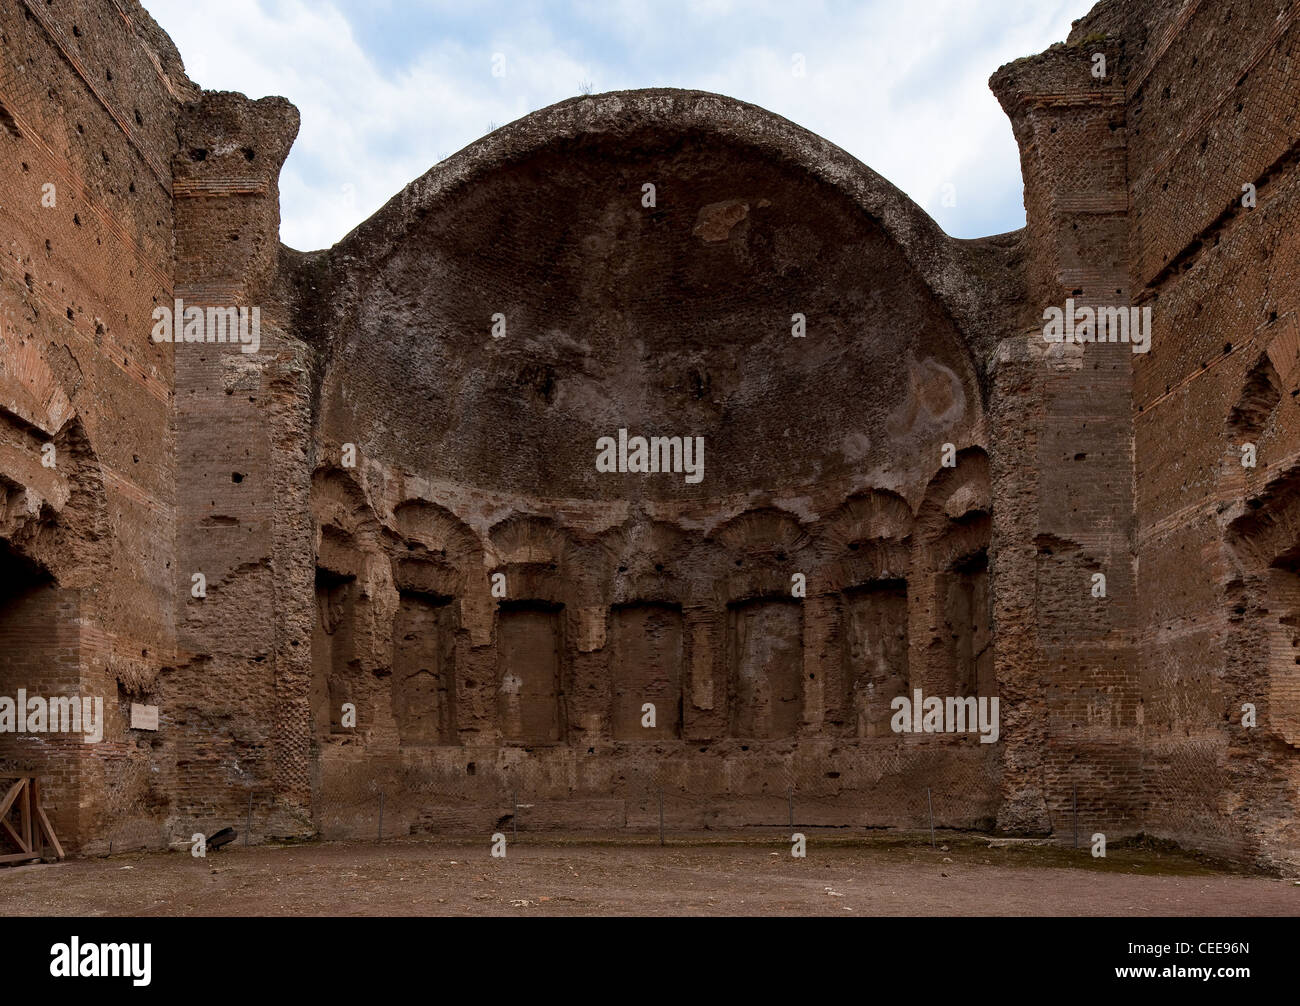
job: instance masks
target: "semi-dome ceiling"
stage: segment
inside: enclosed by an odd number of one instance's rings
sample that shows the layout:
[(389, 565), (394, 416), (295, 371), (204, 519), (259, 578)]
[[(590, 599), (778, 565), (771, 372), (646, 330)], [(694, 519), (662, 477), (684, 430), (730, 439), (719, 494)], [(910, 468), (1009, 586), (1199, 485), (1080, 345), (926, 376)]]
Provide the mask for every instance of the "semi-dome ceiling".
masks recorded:
[[(761, 488), (795, 488), (873, 471), (875, 484), (918, 485), (934, 473), (939, 443), (968, 441), (981, 413), (979, 380), (954, 316), (962, 291), (944, 289), (952, 270), (947, 238), (908, 198), (843, 152), (760, 108), (700, 93), (651, 91), (577, 99), (525, 117), (436, 166), (331, 251), (333, 345), (323, 387), (321, 427), (329, 439), (352, 442), (394, 468), (504, 492), (582, 499), (712, 497)], [(705, 437), (705, 478), (695, 485), (680, 475), (605, 474), (596, 470), (597, 440), (627, 435)], [(504, 316), (504, 338), (492, 337), (494, 316)], [(796, 314), (805, 318), (806, 336), (792, 336)]]

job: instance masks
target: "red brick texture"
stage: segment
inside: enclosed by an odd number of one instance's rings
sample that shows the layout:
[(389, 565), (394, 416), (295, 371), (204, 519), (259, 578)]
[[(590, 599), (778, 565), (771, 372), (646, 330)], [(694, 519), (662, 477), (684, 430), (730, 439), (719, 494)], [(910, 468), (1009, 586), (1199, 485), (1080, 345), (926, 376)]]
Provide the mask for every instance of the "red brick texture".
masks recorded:
[[(1276, 0), (1107, 0), (1076, 25), (1068, 42), (999, 69), (990, 81), (1021, 150), (1027, 227), (978, 241), (953, 241), (896, 188), (828, 142), (760, 108), (717, 95), (664, 89), (582, 97), (533, 113), (441, 162), (331, 249), (303, 254), (279, 244), (279, 173), (299, 128), (288, 100), (203, 91), (187, 79), (175, 48), (134, 0), (18, 1), (0, 10), (0, 691), (103, 697), (104, 739), (0, 734), (0, 771), (39, 771), (57, 828), (76, 852), (180, 843), (253, 814), (253, 838), (371, 835), (382, 798), (386, 833), (485, 833), (507, 826), (518, 799), (531, 827), (638, 828), (687, 827), (799, 824), (899, 828), (977, 828), (1071, 840), (1076, 807), (1083, 839), (1152, 834), (1270, 869), (1300, 869), (1300, 415), (1300, 325), (1293, 278), (1300, 256), (1300, 4)], [(1152, 347), (1046, 342), (1044, 310), (1150, 307)], [(631, 435), (703, 438), (705, 475), (601, 471), (596, 442)], [(998, 738), (896, 730), (893, 700), (924, 695), (998, 700)], [(154, 341), (155, 308), (256, 309), (261, 343)], [(132, 702), (160, 707), (159, 731), (130, 728)]]

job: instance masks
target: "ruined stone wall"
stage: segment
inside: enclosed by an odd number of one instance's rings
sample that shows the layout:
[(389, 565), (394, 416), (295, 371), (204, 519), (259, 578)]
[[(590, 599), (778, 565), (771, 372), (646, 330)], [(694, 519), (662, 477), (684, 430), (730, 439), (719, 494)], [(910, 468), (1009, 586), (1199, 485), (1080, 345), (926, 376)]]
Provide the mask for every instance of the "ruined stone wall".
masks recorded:
[[(0, 7), (0, 352), (0, 545), (8, 555), (0, 627), (8, 654), (0, 677), (0, 694), (102, 697), (106, 722), (100, 744), (41, 733), (0, 735), (0, 769), (41, 772), (53, 825), (71, 847), (97, 851), (122, 834), (157, 843), (163, 834), (163, 814), (155, 787), (153, 735), (128, 729), (129, 702), (157, 702), (160, 670), (172, 659), (174, 453), (171, 352), (149, 340), (150, 311), (172, 296), (172, 156), (179, 103), (194, 93), (172, 45), (136, 3), (73, 2), (51, 5), (23, 0)], [(38, 619), (30, 614), (40, 594), (47, 609)]]
[(1130, 304), (1127, 277), (1126, 131), (1122, 90), (1111, 74), (1093, 77), (1091, 56), (1106, 39), (1063, 46), (1001, 68), (990, 83), (1011, 119), (1021, 151), (1026, 194), (1027, 296), (1020, 313), (1021, 332), (999, 346), (994, 363), (994, 523), (995, 644), (999, 681), (1006, 697), (1007, 760), (1001, 826), (1073, 838), (1076, 806), (1082, 842), (1098, 831), (1113, 837), (1138, 832), (1141, 826), (1140, 700), (1133, 643), (1137, 612), (1133, 553), (1131, 377), (1133, 352), (1130, 344), (1048, 344), (1044, 339), (1044, 310), (1071, 302), (1094, 309)]
[[(962, 247), (930, 231), (914, 206), (856, 162), (841, 165), (817, 139), (744, 104), (688, 92), (634, 92), (566, 103), (529, 117), (438, 166), (328, 254), (302, 264), (303, 332), (322, 354), (312, 511), (317, 525), (317, 619), (313, 690), (319, 762), (317, 817), (325, 833), (346, 834), (384, 792), (386, 828), (488, 827), (510, 812), (513, 792), (530, 803), (529, 826), (647, 826), (660, 788), (672, 827), (784, 824), (792, 789), (804, 824), (919, 826), (931, 787), (941, 825), (989, 825), (996, 811), (999, 748), (965, 736), (895, 734), (888, 704), (898, 695), (996, 695), (990, 620), (989, 499), (982, 351), (1001, 319), (969, 340), (959, 324), (993, 305), (1015, 281), (1006, 245)], [(599, 472), (598, 438), (631, 435), (704, 438), (704, 478)], [(981, 291), (964, 286), (971, 258), (992, 278)], [(642, 726), (644, 703), (655, 705), (655, 725)]]
[[(1279, 3), (1103, 2), (1076, 25), (1067, 44), (1001, 69), (992, 82), (1014, 123), (1024, 162), (1034, 310), (1071, 292), (1083, 302), (1095, 289), (1152, 311), (1151, 350), (1125, 360), (1132, 373), (1133, 506), (1136, 523), (1116, 514), (1114, 543), (1128, 538), (1134, 563), (1127, 579), (1115, 580), (1118, 549), (1103, 557), (1068, 534), (1039, 535), (1040, 553), (1075, 555), (1087, 561), (1040, 596), (1039, 616), (1068, 644), (1053, 660), (1082, 663), (1061, 675), (1065, 689), (1088, 701), (1068, 715), (1111, 727), (1094, 734), (1099, 745), (1119, 745), (1123, 766), (1089, 781), (1115, 785), (1099, 812), (1118, 828), (1145, 832), (1270, 867), (1294, 868), (1296, 861), (1296, 681), (1292, 503), (1296, 382), (1294, 169), (1297, 158), (1297, 6)], [(1071, 448), (1093, 464), (1098, 401), (1043, 397), (1042, 386), (1076, 387), (1112, 347), (1091, 346), (1047, 350), (1048, 380), (1030, 351), (1004, 377), (1028, 407), (1038, 401), (1074, 424), (1051, 456), (1039, 454), (1041, 477), (1059, 482), (1037, 505), (1039, 526), (1078, 510), (1078, 483), (1064, 477)], [(1070, 597), (1090, 568), (1106, 572), (1113, 668), (1100, 691), (1087, 665), (1106, 659), (1083, 645), (1090, 634), (1075, 616), (1055, 610), (1051, 596)], [(1118, 371), (1107, 396), (1111, 430), (1120, 434)], [(1001, 487), (1010, 460), (994, 440)], [(1105, 77), (1089, 74), (1099, 52), (1109, 61)], [(1060, 289), (1043, 288), (1041, 276), (1059, 276)], [(1034, 741), (1028, 760), (1033, 765), (1043, 745)], [(1122, 479), (1122, 460), (1110, 467)]]
[[(1278, 1), (1187, 5), (1177, 12), (1134, 10), (1130, 34), (1143, 45), (1130, 45), (1127, 90), (1130, 126), (1130, 276), (1136, 300), (1153, 306), (1153, 349), (1134, 368), (1136, 492), (1148, 830), (1203, 848), (1248, 856), (1263, 864), (1295, 863), (1300, 843), (1300, 760), (1293, 726), (1300, 703), (1293, 582), (1295, 477), (1300, 438), (1296, 270), (1300, 262), (1300, 9)], [(1255, 706), (1258, 726), (1243, 726), (1243, 704)], [(1242, 467), (1244, 445), (1254, 444), (1255, 467)]]
[(177, 619), (178, 661), (166, 684), (174, 728), (169, 738), (176, 767), (174, 815), (207, 832), (253, 811), (260, 834), (295, 835), (305, 833), (310, 792), (308, 695), (314, 603), (306, 502), (309, 479), (307, 429), (309, 355), (301, 344), (285, 335), (289, 314), (276, 284), (280, 265), (278, 173), (299, 126), (297, 110), (282, 98), (248, 99), (241, 95), (209, 92), (185, 106), (178, 124), (179, 146), (174, 158), (177, 245), (176, 296), (202, 310), (239, 308), (248, 312), (247, 336), (257, 341), (175, 345), (178, 494), (175, 590), (184, 601)]
[[(661, 792), (669, 828), (787, 824), (792, 794), (799, 824), (915, 828), (933, 803), (937, 824), (1069, 838), (1077, 805), (1082, 839), (1149, 833), (1274, 868), (1295, 866), (1300, 705), (1300, 545), (1296, 271), (1297, 5), (1279, 0), (1105, 0), (1057, 47), (999, 69), (991, 81), (1022, 151), (1027, 228), (978, 241), (952, 241), (906, 197), (844, 152), (770, 113), (715, 94), (659, 90), (581, 97), (529, 115), (440, 163), (332, 249), (303, 255), (279, 245), (278, 175), (298, 128), (292, 104), (197, 89), (168, 40), (133, 1), (17, 2), (0, 13), (0, 697), (30, 691), (103, 697), (104, 739), (0, 735), (0, 771), (39, 771), (56, 827), (76, 851), (177, 842), (253, 813), (254, 837), (371, 834), (381, 795), (388, 834), (502, 828), (519, 798), (531, 827), (652, 828)], [(1152, 346), (1046, 344), (1043, 311), (1065, 303), (1152, 308)], [(913, 693), (1000, 699), (999, 736), (895, 733), (890, 700)], [(704, 475), (601, 472), (597, 441), (627, 436), (704, 439)], [(153, 341), (153, 308), (180, 302), (204, 313), (257, 309), (257, 344)], [(128, 729), (132, 701), (161, 708), (158, 732)]]
[[(280, 277), (278, 172), (297, 128), (297, 113), (286, 101), (201, 92), (187, 78), (172, 44), (137, 4), (108, 1), (58, 5), (14, 3), (2, 15), (0, 222), (5, 239), (0, 368), (0, 484), (3, 491), (0, 632), (13, 651), (0, 666), (0, 693), (101, 696), (107, 723), (97, 744), (57, 735), (0, 735), (0, 770), (40, 772), (54, 826), (73, 851), (164, 845), (226, 824), (254, 798), (261, 833), (302, 834), (310, 827), (309, 705), (312, 569), (307, 500), (308, 353), (283, 335), (287, 321)], [(155, 308), (196, 308), (257, 307), (262, 341), (255, 354), (235, 345), (179, 342), (157, 342)], [(129, 729), (132, 702), (160, 709), (158, 731)], [(47, 443), (55, 463), (42, 464)]]

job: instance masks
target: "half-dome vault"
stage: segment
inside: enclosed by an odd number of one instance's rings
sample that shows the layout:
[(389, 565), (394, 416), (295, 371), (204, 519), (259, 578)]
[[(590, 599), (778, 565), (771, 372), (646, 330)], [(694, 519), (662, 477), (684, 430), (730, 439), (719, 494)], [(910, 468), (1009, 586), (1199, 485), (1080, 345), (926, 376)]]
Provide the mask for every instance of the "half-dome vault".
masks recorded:
[[(473, 760), (474, 779), (458, 778), (457, 793), (486, 811), (509, 776), (500, 754), (512, 747), (549, 780), (568, 779), (582, 758), (603, 754), (576, 789), (620, 798), (627, 779), (654, 767), (684, 786), (762, 805), (764, 786), (732, 781), (737, 766), (780, 753), (833, 762), (844, 790), (904, 788), (913, 767), (890, 728), (890, 701), (913, 684), (944, 694), (993, 693), (988, 554), (990, 523), (983, 360), (995, 333), (975, 328), (981, 306), (963, 280), (974, 257), (1003, 249), (950, 240), (900, 192), (837, 148), (769, 113), (716, 95), (648, 90), (572, 100), (523, 118), (440, 163), (329, 252), (306, 258), (300, 273), (300, 320), (320, 353), (313, 423), (316, 483), (314, 494), (319, 612), (313, 642), (313, 711), (324, 802), (365, 801), (354, 781), (395, 758), (421, 792)], [(972, 824), (996, 813), (998, 755), (978, 740), (921, 753), (968, 781), (959, 816)], [(646, 471), (637, 471), (637, 438), (672, 438), (649, 452)], [(882, 803), (872, 813), (900, 824), (911, 812)], [(401, 516), (416, 512), (438, 515), (426, 530)], [(415, 797), (390, 812), (418, 815)]]

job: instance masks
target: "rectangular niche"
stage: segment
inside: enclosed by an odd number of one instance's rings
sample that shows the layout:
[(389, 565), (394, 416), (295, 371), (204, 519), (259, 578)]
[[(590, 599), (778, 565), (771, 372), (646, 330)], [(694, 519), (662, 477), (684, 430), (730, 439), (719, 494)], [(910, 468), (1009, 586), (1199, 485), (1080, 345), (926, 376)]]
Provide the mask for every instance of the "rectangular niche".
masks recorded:
[[(0, 694), (16, 704), (20, 688), (30, 697), (55, 698), (74, 697), (79, 703), (86, 694), (82, 689), (79, 591), (57, 587), (52, 579), (0, 543)], [(15, 722), (0, 734), (0, 763), (9, 762), (5, 767), (27, 770), (43, 769), (50, 761), (71, 765), (83, 751), (83, 737), (73, 732), (17, 734)], [(62, 793), (70, 776), (60, 774), (54, 788)], [(14, 780), (5, 778), (3, 785), (6, 791)], [(14, 851), (4, 846), (0, 853)], [(105, 715), (110, 701), (105, 700)]]
[(908, 594), (905, 580), (877, 581), (845, 593), (844, 651), (850, 708), (854, 710), (855, 723), (854, 734), (858, 737), (890, 736), (891, 702), (895, 697), (909, 695), (908, 644)]
[(359, 726), (363, 709), (354, 690), (354, 677), (349, 668), (354, 655), (352, 608), (355, 578), (317, 567), (315, 583), (316, 613), (313, 629), (312, 652), (312, 707), (318, 733), (348, 733), (352, 730), (342, 725), (344, 703), (357, 704)]
[(1275, 561), (1266, 574), (1267, 642), (1268, 673), (1266, 682), (1268, 699), (1267, 722), (1273, 733), (1293, 747), (1300, 747), (1300, 573), (1300, 564), (1291, 553)]
[(802, 605), (795, 599), (761, 599), (729, 606), (729, 656), (734, 692), (731, 719), (733, 736), (760, 739), (786, 738), (796, 734), (802, 719), (803, 693)]
[(562, 646), (561, 606), (535, 602), (501, 602), (498, 616), (497, 639), (498, 685), (498, 710), (502, 733), (505, 741), (528, 744), (560, 742), (565, 737), (560, 674)]
[[(626, 741), (655, 740), (681, 737), (681, 692), (683, 649), (683, 625), (681, 609), (676, 605), (644, 603), (621, 606), (612, 609), (609, 653), (613, 687), (613, 735), (615, 740)], [(644, 703), (655, 705), (655, 727), (642, 725)]]
[(67, 610), (67, 600), (77, 597), (74, 593), (62, 594), (49, 578), (11, 552), (0, 542), (0, 695), (15, 700), (20, 687), (32, 695), (78, 695), (80, 682), (77, 612)]
[(997, 694), (991, 642), (991, 598), (989, 593), (987, 556), (983, 552), (960, 563), (941, 577), (940, 601), (943, 606), (943, 637), (947, 645), (952, 687), (950, 694), (957, 696)]
[[(98, 688), (83, 688), (82, 668), (81, 592), (74, 588), (59, 588), (50, 577), (0, 543), (0, 695), (17, 704), (20, 688), (30, 697), (39, 696), (51, 701), (44, 728), (64, 727), (66, 732), (16, 733), (16, 722), (0, 733), (0, 768), (40, 775), (42, 805), (63, 841), (79, 831), (89, 785), (102, 786), (106, 771), (87, 756), (100, 745), (84, 743), (87, 725), (101, 729), (105, 748), (110, 748), (111, 730), (101, 718), (89, 724), (78, 716), (80, 733), (67, 730), (71, 703), (55, 706), (54, 698), (74, 698), (79, 714), (85, 710), (84, 699), (102, 693)], [(104, 696), (102, 715), (111, 721), (115, 695)], [(0, 854), (17, 851), (7, 839), (0, 841)], [(7, 791), (15, 780), (11, 777), (1, 781)], [(0, 479), (0, 502), (3, 498), (3, 479)]]
[(393, 711), (402, 745), (449, 745), (458, 743), (455, 707), (455, 609), (450, 598), (413, 592), (401, 592), (394, 628), (393, 661)]

